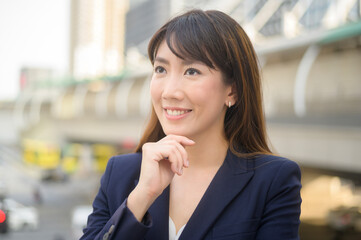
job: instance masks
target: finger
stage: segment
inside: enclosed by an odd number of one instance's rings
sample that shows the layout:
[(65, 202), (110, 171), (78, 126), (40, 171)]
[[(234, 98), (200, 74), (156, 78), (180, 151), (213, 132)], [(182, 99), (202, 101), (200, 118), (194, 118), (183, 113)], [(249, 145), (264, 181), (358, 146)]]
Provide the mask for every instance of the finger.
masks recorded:
[(184, 147), (184, 146), (177, 142), (175, 145), (181, 156), (182, 164), (183, 167), (188, 167), (189, 165), (188, 154)]
[(182, 154), (183, 158), (183, 166), (185, 167), (189, 167), (189, 162), (188, 155), (184, 148), (184, 147), (194, 145), (195, 143), (194, 141), (186, 137), (177, 135), (169, 135), (162, 139), (162, 141), (166, 141), (173, 140), (179, 143), (181, 147), (179, 148)]
[(179, 167), (179, 165), (177, 159), (176, 161), (174, 156), (169, 156), (171, 157), (166, 157), (161, 160), (163, 161), (167, 161), (169, 164), (171, 171), (175, 174), (181, 175), (182, 174), (182, 170)]
[(181, 154), (182, 164), (184, 167), (188, 167), (189, 165), (188, 154), (186, 150), (185, 151), (185, 147), (175, 140), (168, 140), (164, 142), (164, 143), (168, 144), (172, 144), (176, 146), (180, 154)]
[(172, 168), (173, 167), (172, 171), (173, 171), (179, 175), (181, 175), (183, 171), (182, 169), (183, 167), (183, 159), (181, 154), (177, 146), (175, 145), (168, 145), (169, 147), (169, 154), (168, 159), (171, 163)]
[(170, 164), (171, 170), (176, 174), (180, 175), (182, 172), (182, 157), (180, 153), (175, 145), (162, 143), (161, 150), (159, 153), (159, 157), (158, 157), (154, 160), (159, 161), (168, 161)]

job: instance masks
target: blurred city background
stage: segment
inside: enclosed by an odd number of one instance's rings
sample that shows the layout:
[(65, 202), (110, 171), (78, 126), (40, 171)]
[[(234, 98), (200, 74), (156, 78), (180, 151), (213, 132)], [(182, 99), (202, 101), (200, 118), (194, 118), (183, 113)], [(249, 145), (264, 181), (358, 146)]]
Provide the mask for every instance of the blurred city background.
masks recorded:
[[(127, 0), (0, 0), (0, 208), (8, 217), (0, 226), (0, 239), (24, 239), (65, 240), (78, 239), (91, 209), (90, 205), (99, 187), (99, 180), (110, 156), (133, 151), (138, 141), (150, 108), (149, 83), (152, 69), (146, 54), (147, 43), (154, 32), (171, 17), (189, 8), (217, 9), (228, 13), (242, 25), (253, 42), (262, 67), (264, 100), (269, 137), (276, 152), (299, 163), (303, 174), (301, 239), (334, 240), (340, 239), (347, 240), (361, 239), (361, 0)], [(0, 211), (0, 220), (4, 217)]]

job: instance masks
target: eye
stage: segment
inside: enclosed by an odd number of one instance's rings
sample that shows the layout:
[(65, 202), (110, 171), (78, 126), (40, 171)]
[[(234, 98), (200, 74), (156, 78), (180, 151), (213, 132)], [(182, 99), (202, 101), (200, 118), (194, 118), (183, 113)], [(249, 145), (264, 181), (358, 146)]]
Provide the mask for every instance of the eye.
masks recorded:
[(154, 68), (154, 72), (157, 73), (161, 74), (166, 72), (165, 68), (162, 67), (162, 66), (158, 66)]
[(200, 74), (200, 71), (194, 68), (190, 68), (185, 71), (185, 75), (191, 75), (191, 76), (195, 75)]

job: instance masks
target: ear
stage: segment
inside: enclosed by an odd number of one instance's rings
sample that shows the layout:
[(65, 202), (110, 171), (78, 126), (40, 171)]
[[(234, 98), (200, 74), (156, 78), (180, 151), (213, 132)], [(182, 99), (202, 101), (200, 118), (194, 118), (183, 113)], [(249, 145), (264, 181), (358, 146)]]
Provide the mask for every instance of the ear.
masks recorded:
[(227, 107), (231, 107), (232, 106), (236, 103), (237, 99), (236, 87), (235, 84), (231, 84), (233, 85), (228, 86), (227, 90), (227, 94), (226, 103), (225, 103)]

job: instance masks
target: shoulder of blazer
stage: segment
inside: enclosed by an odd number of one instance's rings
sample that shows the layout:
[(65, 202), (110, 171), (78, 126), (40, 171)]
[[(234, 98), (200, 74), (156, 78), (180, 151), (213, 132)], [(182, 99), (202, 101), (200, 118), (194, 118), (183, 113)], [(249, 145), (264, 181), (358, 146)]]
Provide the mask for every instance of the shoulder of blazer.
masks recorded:
[(123, 166), (136, 166), (140, 165), (142, 157), (142, 154), (140, 153), (128, 153), (130, 154), (125, 154), (114, 156), (111, 159), (112, 163), (114, 167)]
[(299, 167), (297, 163), (293, 161), (286, 158), (274, 155), (258, 155), (253, 159), (254, 163), (254, 170), (261, 169), (265, 169), (265, 170), (269, 168), (270, 169), (280, 168), (282, 166), (286, 166), (290, 168), (294, 168), (299, 169)]
[(267, 172), (278, 171), (275, 169), (279, 169), (284, 167), (298, 171), (300, 171), (298, 164), (295, 162), (286, 158), (274, 155), (268, 154), (262, 154), (249, 158), (245, 158), (236, 156), (229, 150), (227, 154), (226, 161), (233, 170), (235, 172), (240, 172), (240, 173), (244, 172), (255, 171)]
[(112, 179), (116, 178), (117, 179), (122, 178), (120, 179), (131, 178), (136, 178), (139, 176), (140, 172), (141, 161), (142, 157), (141, 153), (130, 153), (132, 154), (128, 154), (113, 156), (108, 162), (106, 170), (104, 174), (108, 178)]

